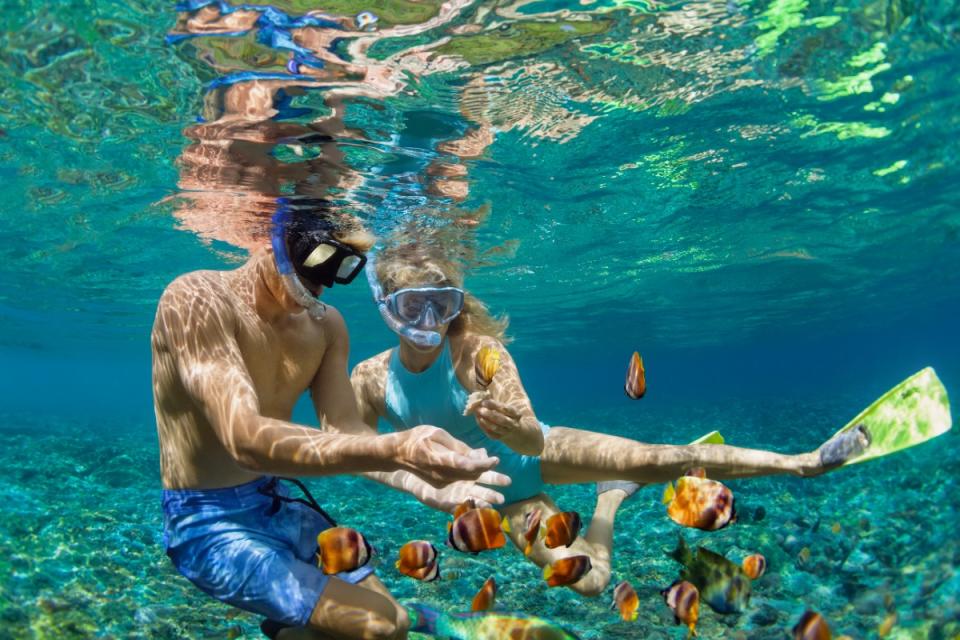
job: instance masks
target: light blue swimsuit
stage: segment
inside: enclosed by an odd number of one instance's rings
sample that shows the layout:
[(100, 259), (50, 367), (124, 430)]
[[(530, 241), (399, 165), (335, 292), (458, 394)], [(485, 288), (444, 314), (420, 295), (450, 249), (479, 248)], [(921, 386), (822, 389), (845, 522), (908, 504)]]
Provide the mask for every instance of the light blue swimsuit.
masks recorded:
[[(490, 455), (496, 456), (501, 460), (496, 470), (512, 478), (512, 485), (494, 488), (505, 496), (505, 504), (521, 501), (541, 493), (543, 484), (539, 457), (518, 454), (500, 441), (488, 437), (478, 425), (474, 416), (464, 416), (463, 412), (469, 394), (458, 381), (447, 341), (439, 359), (425, 371), (418, 373), (409, 372), (400, 361), (398, 348), (393, 350), (390, 357), (385, 392), (386, 419), (395, 429), (400, 430), (424, 424), (440, 427), (473, 448), (485, 448)], [(550, 427), (540, 423), (545, 437)]]

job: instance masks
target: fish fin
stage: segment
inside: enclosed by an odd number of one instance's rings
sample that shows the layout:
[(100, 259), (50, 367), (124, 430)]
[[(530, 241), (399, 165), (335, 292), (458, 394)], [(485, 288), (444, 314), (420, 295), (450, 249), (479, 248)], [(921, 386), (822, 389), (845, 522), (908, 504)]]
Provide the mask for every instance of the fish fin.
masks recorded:
[(532, 550), (532, 546), (533, 546), (532, 542), (528, 542), (524, 550), (524, 555), (529, 555)]
[(399, 569), (401, 565), (401, 563), (398, 559), (395, 563), (395, 568)]
[(504, 516), (501, 522), (501, 528), (504, 532), (509, 533), (511, 532), (510, 526), (508, 518)]
[(552, 566), (553, 565), (546, 565), (548, 566), (544, 567), (543, 574), (544, 579), (549, 580), (552, 575), (554, 574), (554, 570)]
[(667, 485), (663, 493), (662, 502), (664, 504), (668, 504), (672, 501), (676, 494), (673, 483), (671, 482), (667, 484)]
[(638, 618), (639, 612), (640, 611), (636, 610), (630, 614), (630, 621), (636, 621)]
[(453, 523), (450, 521), (448, 521), (447, 524), (446, 528), (448, 533), (451, 531)]

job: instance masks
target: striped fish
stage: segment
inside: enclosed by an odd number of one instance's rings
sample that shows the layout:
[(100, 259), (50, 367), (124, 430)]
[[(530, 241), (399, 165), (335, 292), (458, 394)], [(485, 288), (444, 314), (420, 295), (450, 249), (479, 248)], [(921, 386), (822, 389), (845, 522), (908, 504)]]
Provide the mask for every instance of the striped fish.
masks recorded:
[(493, 577), (489, 577), (485, 582), (473, 599), (471, 605), (471, 611), (484, 611), (490, 609), (494, 604), (497, 590), (496, 583)]
[(746, 574), (753, 580), (758, 579), (765, 573), (767, 562), (764, 556), (760, 554), (753, 554), (744, 559), (741, 566)]
[(316, 554), (318, 565), (325, 574), (333, 574), (356, 569), (365, 565), (370, 560), (373, 550), (362, 535), (357, 530), (346, 527), (334, 527), (322, 531), (317, 537), (318, 548)]
[(808, 609), (801, 617), (797, 624), (792, 630), (794, 640), (831, 640), (832, 634), (829, 626), (821, 615)]
[(702, 477), (698, 475), (685, 475), (677, 480), (676, 488), (670, 483), (664, 491), (663, 502), (668, 505), (667, 510), (669, 517), (679, 525), (710, 531), (721, 529), (736, 520), (735, 500), (731, 490), (719, 482)]
[(509, 532), (509, 525), (507, 519), (491, 508), (479, 508), (463, 511), (452, 523), (448, 523), (448, 533), (447, 545), (462, 552), (477, 553), (481, 551), (503, 547), (506, 543), (504, 531)]
[(569, 547), (577, 537), (582, 526), (582, 521), (578, 513), (573, 511), (557, 513), (549, 517), (546, 521), (543, 535), (545, 546), (552, 549), (561, 546)]
[(551, 565), (546, 566), (543, 571), (543, 576), (549, 587), (568, 585), (578, 581), (592, 569), (592, 563), (589, 557), (585, 555), (579, 555), (560, 559)]
[(670, 587), (660, 592), (667, 604), (674, 613), (676, 624), (685, 624), (688, 628), (688, 637), (696, 634), (695, 629), (699, 614), (699, 591), (692, 583), (685, 581), (676, 581)]
[(424, 540), (414, 540), (403, 545), (399, 551), (399, 559), (394, 564), (400, 573), (424, 581), (432, 581), (439, 578), (439, 562), (437, 549), (430, 543)]
[(625, 392), (629, 398), (636, 400), (644, 396), (646, 390), (645, 373), (642, 359), (638, 352), (634, 352), (631, 358), (626, 378), (625, 387)]

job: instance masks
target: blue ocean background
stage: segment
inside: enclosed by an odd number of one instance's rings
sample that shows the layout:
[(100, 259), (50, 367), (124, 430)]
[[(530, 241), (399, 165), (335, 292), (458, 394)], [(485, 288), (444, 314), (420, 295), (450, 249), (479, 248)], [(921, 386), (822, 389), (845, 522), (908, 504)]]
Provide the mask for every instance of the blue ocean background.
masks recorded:
[[(258, 637), (257, 618), (212, 601), (180, 578), (162, 552), (157, 444), (151, 394), (149, 333), (157, 300), (167, 283), (190, 270), (236, 268), (268, 222), (270, 203), (299, 190), (313, 173), (348, 167), (352, 176), (328, 190), (384, 238), (399, 228), (448, 229), (467, 260), (467, 288), (510, 321), (511, 351), (540, 420), (656, 442), (681, 443), (718, 428), (732, 444), (795, 452), (812, 450), (889, 388), (925, 366), (933, 366), (953, 399), (960, 397), (960, 115), (960, 7), (951, 2), (743, 0), (661, 3), (624, 0), (463, 3), (454, 17), (413, 35), (389, 37), (390, 28), (435, 17), (440, 3), (335, 1), (322, 9), (348, 18), (367, 8), (382, 16), (368, 59), (396, 69), (393, 94), (350, 98), (332, 141), (304, 142), (275, 133), (275, 122), (308, 128), (331, 114), (323, 93), (298, 76), (287, 79), (291, 109), (221, 138), (228, 142), (261, 136), (214, 178), (187, 151), (211, 142), (191, 127), (216, 121), (216, 83), (250, 72), (292, 75), (284, 65), (304, 52), (259, 40), (258, 32), (166, 42), (178, 19), (172, 2), (4, 2), (0, 51), (0, 436), (0, 638), (133, 638)], [(874, 639), (882, 622), (897, 615), (885, 637), (954, 639), (960, 634), (959, 440), (955, 430), (915, 449), (815, 479), (771, 478), (730, 482), (746, 515), (721, 533), (684, 535), (734, 559), (759, 551), (771, 561), (749, 611), (737, 617), (701, 613), (702, 637), (784, 638), (806, 607), (822, 612), (838, 634)], [(366, 532), (385, 559), (379, 573), (398, 597), (462, 611), (487, 576), (498, 576), (498, 608), (546, 616), (588, 638), (680, 638), (658, 591), (674, 581), (679, 567), (665, 556), (679, 533), (660, 505), (659, 486), (632, 496), (618, 515), (612, 587), (595, 600), (545, 586), (538, 570), (510, 548), (476, 558), (447, 555), (440, 584), (416, 584), (394, 572), (390, 555), (409, 538), (443, 539), (446, 517), (365, 480), (328, 478), (309, 482), (338, 518)], [(348, 320), (352, 364), (394, 345), (362, 280), (324, 293)], [(640, 619), (628, 624), (608, 610), (613, 583), (630, 579), (641, 597)], [(627, 363), (635, 349), (645, 357), (647, 397), (633, 402), (622, 393)], [(594, 487), (570, 485), (550, 492), (561, 506), (592, 514)], [(476, 154), (452, 153), (444, 143), (489, 128), (491, 141)], [(433, 167), (462, 166), (468, 192), (445, 191)], [(313, 6), (299, 0), (275, 5), (291, 17)], [(428, 64), (403, 52), (432, 45), (437, 50)], [(364, 83), (347, 72), (335, 81), (346, 92)], [(293, 420), (316, 423), (304, 399)], [(331, 52), (351, 60), (347, 37)]]

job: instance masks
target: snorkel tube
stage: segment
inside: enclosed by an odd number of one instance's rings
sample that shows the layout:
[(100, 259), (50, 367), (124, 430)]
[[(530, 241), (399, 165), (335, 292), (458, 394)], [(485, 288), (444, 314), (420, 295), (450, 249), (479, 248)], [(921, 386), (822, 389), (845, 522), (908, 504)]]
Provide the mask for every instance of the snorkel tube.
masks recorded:
[(391, 330), (412, 342), (419, 347), (425, 349), (439, 346), (443, 340), (439, 332), (415, 328), (397, 318), (389, 309), (382, 288), (375, 271), (375, 258), (371, 252), (367, 257), (367, 262), (365, 267), (368, 280), (373, 296), (383, 320)]
[(292, 219), (292, 212), (286, 204), (286, 199), (280, 199), (277, 212), (272, 219), (271, 240), (277, 268), (285, 288), (294, 300), (305, 309), (311, 318), (318, 320), (323, 319), (326, 313), (326, 305), (309, 292), (298, 277), (290, 258), (285, 237), (286, 230)]

